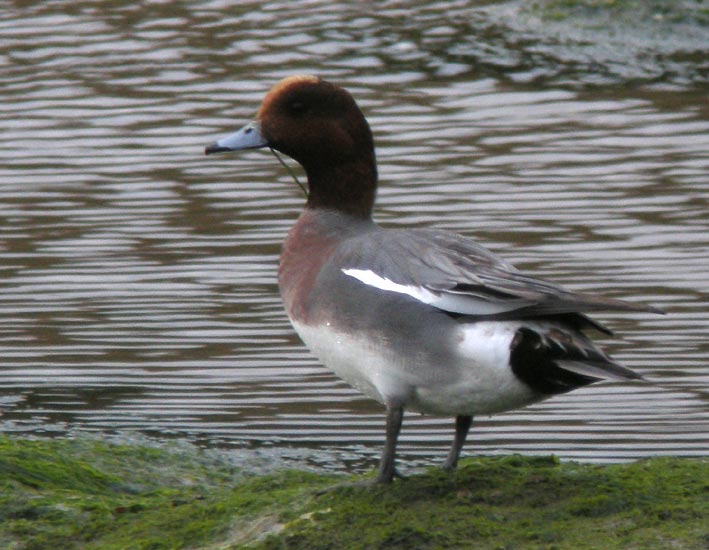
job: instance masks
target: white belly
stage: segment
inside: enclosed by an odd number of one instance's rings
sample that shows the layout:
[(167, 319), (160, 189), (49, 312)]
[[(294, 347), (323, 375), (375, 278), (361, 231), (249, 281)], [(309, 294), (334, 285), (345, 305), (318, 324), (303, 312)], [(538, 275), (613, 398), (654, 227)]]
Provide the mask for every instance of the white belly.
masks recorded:
[(509, 353), (511, 340), (519, 326), (518, 322), (482, 322), (459, 325), (459, 333), (453, 341), (458, 343), (447, 364), (432, 364), (424, 359), (428, 354), (416, 354), (413, 349), (406, 359), (383, 345), (374, 346), (362, 337), (344, 334), (329, 327), (313, 327), (293, 322), (295, 329), (309, 348), (323, 364), (348, 383), (369, 397), (390, 406), (399, 406), (424, 413), (444, 415), (467, 415), (488, 414), (518, 408), (538, 400), (542, 397), (517, 379), (509, 368)]

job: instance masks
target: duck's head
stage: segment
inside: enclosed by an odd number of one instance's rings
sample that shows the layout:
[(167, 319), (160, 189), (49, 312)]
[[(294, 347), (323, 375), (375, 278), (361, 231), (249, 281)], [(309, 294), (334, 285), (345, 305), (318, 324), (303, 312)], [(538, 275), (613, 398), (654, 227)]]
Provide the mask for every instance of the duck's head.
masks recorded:
[(316, 77), (299, 75), (286, 78), (275, 85), (264, 98), (256, 119), (236, 132), (217, 141), (206, 148), (206, 154), (268, 147), (288, 155), (302, 165), (306, 172), (310, 191), (307, 206), (336, 209), (360, 217), (370, 217), (375, 195), (377, 175), (372, 134), (363, 114), (350, 94), (341, 87)]

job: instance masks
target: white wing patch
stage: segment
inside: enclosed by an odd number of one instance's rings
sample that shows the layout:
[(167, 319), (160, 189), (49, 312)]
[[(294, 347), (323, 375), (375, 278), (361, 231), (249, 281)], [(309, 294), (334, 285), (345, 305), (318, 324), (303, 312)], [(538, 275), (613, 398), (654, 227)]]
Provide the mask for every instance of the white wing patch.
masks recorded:
[(348, 269), (344, 268), (343, 273), (358, 280), (364, 284), (378, 289), (407, 295), (421, 302), (445, 311), (471, 315), (488, 315), (515, 310), (526, 304), (519, 301), (503, 302), (494, 302), (469, 294), (461, 293), (435, 292), (418, 285), (404, 285), (381, 276), (371, 270), (355, 269)]
[(426, 304), (432, 304), (441, 297), (424, 288), (419, 286), (412, 286), (396, 283), (375, 273), (371, 270), (351, 269), (342, 269), (343, 273), (356, 279), (365, 284), (382, 290), (404, 294), (408, 295)]

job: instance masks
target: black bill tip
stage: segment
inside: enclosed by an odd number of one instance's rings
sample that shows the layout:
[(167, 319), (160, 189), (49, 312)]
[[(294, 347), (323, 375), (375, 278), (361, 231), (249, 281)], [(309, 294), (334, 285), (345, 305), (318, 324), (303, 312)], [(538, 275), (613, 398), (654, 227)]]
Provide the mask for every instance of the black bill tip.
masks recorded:
[(231, 151), (231, 149), (227, 147), (221, 146), (216, 142), (209, 145), (205, 148), (205, 155), (208, 155), (218, 153)]

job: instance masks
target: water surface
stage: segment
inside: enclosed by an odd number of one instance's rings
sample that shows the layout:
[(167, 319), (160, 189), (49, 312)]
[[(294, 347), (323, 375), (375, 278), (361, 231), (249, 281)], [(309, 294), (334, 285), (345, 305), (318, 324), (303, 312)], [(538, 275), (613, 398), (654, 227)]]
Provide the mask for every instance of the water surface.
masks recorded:
[[(611, 462), (659, 454), (706, 456), (709, 439), (709, 312), (709, 106), (702, 62), (691, 53), (709, 51), (709, 40), (690, 21), (673, 51), (657, 51), (656, 64), (642, 64), (642, 35), (630, 44), (625, 67), (610, 53), (596, 66), (586, 50), (558, 48), (515, 3), (384, 3), (375, 10), (366, 3), (95, 2), (80, 0), (71, 3), (7, 2), (0, 7), (0, 379), (0, 430), (24, 434), (145, 434), (344, 469), (371, 467), (383, 440), (383, 409), (346, 386), (318, 364), (293, 334), (279, 302), (275, 275), (280, 245), (303, 205), (303, 195), (273, 157), (261, 150), (232, 157), (203, 157), (204, 145), (252, 118), (264, 93), (279, 78), (297, 72), (315, 72), (349, 87), (370, 120), (378, 147), (381, 181), (376, 217), (385, 226), (436, 226), (475, 238), (526, 270), (579, 290), (651, 303), (666, 310), (668, 315), (596, 315), (622, 337), (605, 343), (609, 353), (659, 384), (603, 383), (521, 410), (477, 420), (466, 453), (555, 453), (565, 458)], [(451, 420), (409, 415), (402, 436), (402, 458), (412, 465), (442, 459), (452, 434)]]

